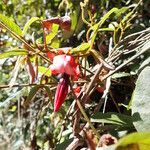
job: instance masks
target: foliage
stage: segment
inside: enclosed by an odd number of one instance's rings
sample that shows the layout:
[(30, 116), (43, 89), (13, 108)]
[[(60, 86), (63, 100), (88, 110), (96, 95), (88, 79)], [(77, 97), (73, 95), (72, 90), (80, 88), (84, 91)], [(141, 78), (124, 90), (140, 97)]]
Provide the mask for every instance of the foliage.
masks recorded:
[[(150, 4), (148, 0), (143, 1), (131, 0), (126, 1), (122, 0), (117, 1), (101, 0), (85, 0), (81, 1), (57, 0), (46, 1), (36, 0), (4, 0), (0, 2), (0, 41), (0, 112), (0, 149), (52, 149), (77, 149), (88, 148), (92, 150), (96, 149), (111, 149), (122, 150), (127, 149), (144, 150), (150, 147), (149, 143), (150, 137), (149, 132), (150, 119), (146, 116), (149, 116), (149, 102), (150, 98), (149, 79), (150, 70), (149, 66), (150, 32), (149, 24), (150, 18), (148, 5)], [(57, 112), (55, 112), (54, 107), (57, 107)]]

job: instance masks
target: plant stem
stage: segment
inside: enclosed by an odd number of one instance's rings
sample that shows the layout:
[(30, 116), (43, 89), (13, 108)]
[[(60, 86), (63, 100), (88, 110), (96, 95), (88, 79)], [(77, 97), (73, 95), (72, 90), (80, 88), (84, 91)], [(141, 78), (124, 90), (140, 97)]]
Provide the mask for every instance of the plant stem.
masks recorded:
[(100, 134), (98, 133), (93, 125), (85, 112), (79, 100), (77, 99), (76, 98), (77, 104), (81, 112), (85, 119), (89, 124), (89, 125), (97, 137), (99, 140), (100, 138)]

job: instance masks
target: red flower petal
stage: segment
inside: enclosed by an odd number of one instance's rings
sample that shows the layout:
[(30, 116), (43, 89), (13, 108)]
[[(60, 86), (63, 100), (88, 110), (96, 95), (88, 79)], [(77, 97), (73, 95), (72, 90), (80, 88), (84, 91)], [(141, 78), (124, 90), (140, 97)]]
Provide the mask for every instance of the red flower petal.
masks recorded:
[(80, 73), (79, 66), (75, 61), (73, 56), (67, 55), (63, 54), (65, 55), (59, 55), (54, 57), (53, 62), (54, 63), (50, 66), (52, 73), (52, 74), (63, 73), (67, 73), (65, 74), (72, 75), (78, 77)]
[(68, 89), (69, 79), (69, 75), (65, 74), (64, 75), (60, 80), (57, 86), (56, 93), (55, 93), (54, 108), (54, 112), (57, 112), (61, 106), (63, 104), (68, 93)]

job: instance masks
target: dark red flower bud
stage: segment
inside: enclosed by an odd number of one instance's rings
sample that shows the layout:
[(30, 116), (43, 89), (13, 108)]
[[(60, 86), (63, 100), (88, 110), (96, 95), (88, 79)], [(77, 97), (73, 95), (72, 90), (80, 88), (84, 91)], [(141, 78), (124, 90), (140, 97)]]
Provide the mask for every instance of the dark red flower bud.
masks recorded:
[(57, 87), (55, 95), (54, 104), (54, 112), (57, 112), (61, 106), (63, 104), (68, 93), (69, 81), (69, 75), (65, 74), (64, 74), (62, 78), (60, 79), (58, 84)]
[(57, 24), (61, 27), (60, 28), (65, 30), (70, 31), (71, 27), (71, 18), (68, 16), (64, 16), (62, 17), (56, 17), (48, 19), (42, 21), (43, 28), (45, 28), (50, 31), (52, 27), (53, 24)]

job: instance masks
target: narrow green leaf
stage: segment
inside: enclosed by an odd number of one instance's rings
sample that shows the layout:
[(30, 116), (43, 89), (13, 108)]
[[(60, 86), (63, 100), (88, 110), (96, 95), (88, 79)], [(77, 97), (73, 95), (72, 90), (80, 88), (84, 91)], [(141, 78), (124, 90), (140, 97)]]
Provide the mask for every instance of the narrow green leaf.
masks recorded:
[(90, 30), (91, 30), (91, 29), (95, 31), (96, 30), (101, 27), (104, 22), (108, 19), (111, 14), (119, 10), (117, 9), (119, 8), (112, 8), (111, 10), (106, 13), (98, 23), (93, 26), (92, 26)]
[(50, 75), (51, 77), (51, 70), (48, 68), (42, 66), (38, 66), (38, 70), (40, 73), (45, 75), (49, 77)]
[(117, 19), (119, 17), (128, 10), (129, 10), (129, 7), (123, 7), (114, 12), (115, 14), (115, 18)]
[(8, 18), (8, 17), (1, 14), (0, 15), (0, 21), (4, 24), (12, 31), (17, 34), (17, 35), (22, 36), (22, 31), (18, 25), (14, 22), (13, 23), (12, 19)]
[(71, 14), (71, 21), (72, 21), (71, 25), (71, 29), (74, 31), (77, 25), (77, 22), (78, 16), (76, 11), (73, 11)]
[(113, 112), (109, 112), (104, 114), (100, 112), (91, 117), (91, 122), (95, 122), (104, 123), (117, 125), (127, 127), (127, 126), (129, 127), (133, 127), (133, 118), (130, 116), (125, 115)]
[(119, 10), (117, 9), (119, 8), (113, 8), (105, 14), (102, 18), (99, 23), (99, 27), (101, 27), (102, 24), (108, 19), (111, 14)]
[(91, 45), (93, 45), (95, 39), (98, 31), (98, 28), (99, 30), (104, 23), (109, 17), (111, 14), (119, 10), (116, 8), (112, 8), (111, 10), (104, 15), (100, 21), (89, 29), (89, 31), (92, 30), (94, 31), (91, 33)]
[(40, 85), (37, 85), (35, 86), (31, 89), (27, 98), (24, 104), (25, 106), (26, 108), (32, 100), (33, 100), (36, 94), (41, 87)]
[(83, 52), (83, 53), (87, 51), (90, 46), (90, 44), (88, 43), (84, 43), (78, 46), (79, 47), (74, 48), (69, 52), (72, 53), (76, 53)]
[(22, 34), (24, 36), (31, 25), (32, 24), (36, 21), (37, 21), (41, 20), (37, 17), (32, 17), (25, 25), (23, 29)]
[(23, 49), (16, 49), (14, 50), (7, 51), (5, 52), (0, 54), (0, 59), (9, 58), (10, 57), (23, 55), (27, 55), (28, 53), (29, 52)]

